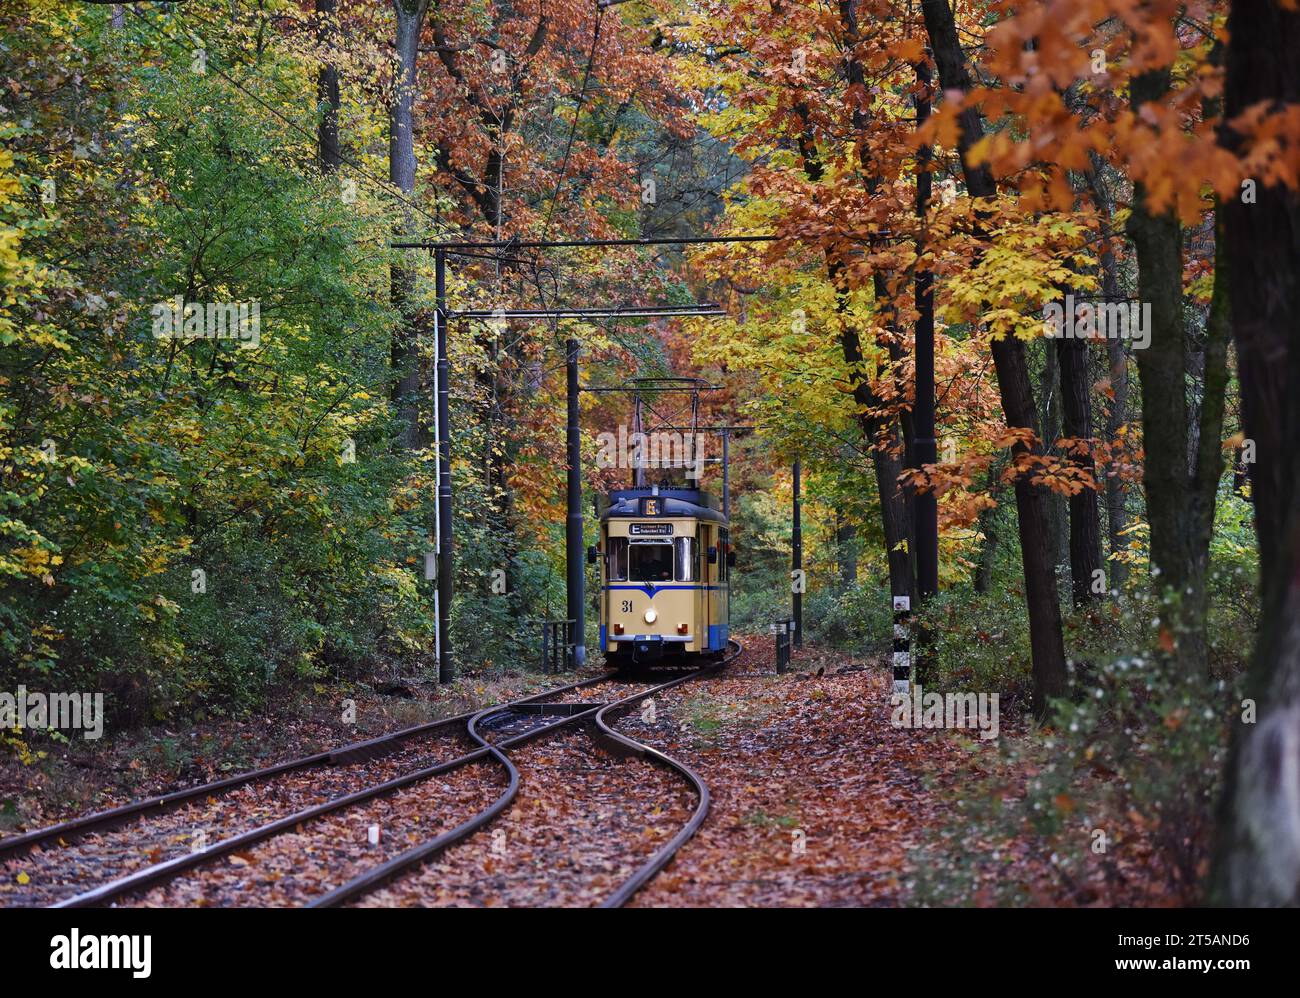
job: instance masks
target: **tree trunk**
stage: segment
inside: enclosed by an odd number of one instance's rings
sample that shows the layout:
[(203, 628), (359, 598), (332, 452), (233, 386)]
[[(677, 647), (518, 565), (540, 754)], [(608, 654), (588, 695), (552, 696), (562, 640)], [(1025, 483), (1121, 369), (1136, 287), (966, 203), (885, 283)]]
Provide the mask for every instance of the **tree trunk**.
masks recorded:
[[(842, 352), (853, 378), (853, 394), (859, 408), (858, 419), (865, 440), (872, 449), (873, 464), (881, 505), (881, 516), (890, 575), (891, 595), (907, 595), (913, 607), (917, 606), (915, 498), (898, 484), (904, 466), (912, 466), (911, 451), (914, 435), (909, 408), (896, 415), (889, 414), (883, 401), (877, 396), (863, 368), (864, 356), (858, 330), (844, 321), (841, 333)], [(838, 5), (848, 53), (845, 63), (846, 83), (851, 87), (865, 87), (866, 71), (854, 50), (861, 38), (856, 0), (840, 0)], [(868, 193), (874, 194), (879, 181), (869, 153), (870, 116), (862, 107), (856, 107), (852, 116), (857, 141), (858, 164)], [(884, 310), (889, 335), (884, 345), (894, 364), (899, 358), (901, 337), (896, 312), (888, 297), (886, 275), (874, 269), (872, 277), (876, 307)], [(848, 289), (841, 262), (828, 253), (828, 273), (840, 294), (836, 305), (842, 313), (848, 303), (842, 292)], [(823, 170), (810, 137), (805, 130), (799, 140), (806, 167), (814, 166), (818, 180)]]
[[(403, 194), (414, 192), (416, 169), (414, 146), (414, 102), (419, 40), (428, 0), (394, 0), (397, 26), (395, 51), (397, 59), (396, 88), (390, 114), (390, 180)], [(390, 362), (394, 377), (390, 397), (403, 424), (397, 443), (406, 449), (417, 449), (426, 443), (426, 435), (419, 416), (420, 378), (418, 342), (420, 324), (411, 301), (415, 277), (414, 271), (403, 264), (395, 264), (391, 271), (391, 299), (403, 318), (402, 326), (394, 332), (390, 352)], [(412, 222), (408, 210), (407, 226)]]
[[(1094, 573), (1101, 570), (1100, 524), (1097, 492), (1091, 488), (1086, 488), (1069, 498), (1069, 555), (1074, 606), (1081, 606), (1100, 597), (1102, 593), (1095, 592), (1093, 585)], [(1090, 392), (1091, 381), (1088, 369), (1089, 341), (1085, 339), (1061, 338), (1055, 341), (1059, 369), (1063, 428), (1065, 437), (1090, 442), (1093, 434)], [(1072, 462), (1095, 477), (1096, 467), (1090, 449), (1085, 455), (1072, 454)]]
[[(1122, 593), (1129, 579), (1129, 563), (1118, 556), (1127, 550), (1129, 544), (1124, 536), (1129, 527), (1127, 504), (1127, 493), (1123, 480), (1112, 470), (1108, 470), (1106, 478), (1107, 548), (1110, 566), (1110, 589), (1117, 593)], [(1109, 339), (1106, 346), (1109, 378), (1113, 396), (1110, 400), (1106, 429), (1108, 441), (1115, 441), (1121, 428), (1126, 424), (1128, 417), (1128, 398), (1129, 388), (1127, 347), (1122, 339)]]
[[(1016, 477), (1015, 490), (1030, 629), (1033, 676), (1033, 710), (1039, 718), (1048, 716), (1051, 698), (1063, 697), (1068, 689), (1059, 602), (1054, 567), (1048, 559), (1046, 515), (1044, 489), (1032, 485), (1024, 475)], [(1037, 435), (1038, 426), (1024, 344), (1012, 335), (994, 340), (991, 347), (1007, 426), (1031, 429)], [(922, 0), (922, 11), (943, 90), (969, 91), (970, 80), (958, 38), (953, 14), (946, 0)], [(969, 195), (977, 198), (992, 197), (997, 193), (993, 177), (986, 167), (971, 165), (970, 149), (983, 135), (983, 125), (977, 108), (967, 106), (959, 117), (958, 150)], [(1026, 449), (1022, 443), (1012, 449), (1013, 458)]]
[[(1116, 556), (1128, 548), (1123, 534), (1128, 528), (1127, 497), (1124, 485), (1113, 469), (1107, 469), (1105, 481), (1105, 504), (1107, 515), (1107, 550), (1110, 567), (1110, 589), (1117, 593), (1122, 592), (1127, 584), (1129, 573), (1128, 562)], [(1106, 343), (1108, 378), (1111, 390), (1106, 425), (1106, 440), (1113, 443), (1128, 420), (1128, 401), (1129, 387), (1127, 342), (1119, 338), (1107, 338)], [(1104, 162), (1093, 152), (1092, 157), (1093, 166), (1085, 176), (1106, 223), (1106, 232), (1110, 233), (1114, 206), (1103, 176)], [(1109, 238), (1104, 244), (1100, 257), (1103, 298), (1108, 301), (1120, 301), (1121, 293), (1117, 261)]]
[[(1185, 668), (1201, 671), (1206, 668), (1205, 617), (1205, 576), (1215, 496), (1223, 464), (1220, 447), (1226, 367), (1226, 324), (1221, 299), (1206, 328), (1205, 389), (1195, 428), (1199, 438), (1194, 458), (1188, 458), (1193, 419), (1187, 396), (1189, 349), (1183, 320), (1181, 224), (1170, 209), (1156, 217), (1148, 208), (1144, 185), (1134, 185), (1133, 209), (1128, 224), (1139, 265), (1139, 300), (1151, 310), (1150, 344), (1136, 353), (1141, 380), (1145, 461), (1144, 478), (1150, 534), (1150, 550), (1157, 589), (1167, 589), (1175, 602), (1174, 616), (1178, 654)], [(1163, 96), (1169, 87), (1169, 70), (1156, 70), (1134, 78), (1130, 90), (1134, 110)], [(1216, 297), (1227, 293), (1216, 281)]]
[[(909, 463), (915, 469), (937, 462), (935, 378), (935, 326), (932, 271), (918, 263), (924, 258), (927, 233), (926, 218), (932, 190), (931, 149), (927, 143), (917, 151), (915, 209), (919, 222), (916, 250), (918, 265), (914, 279), (916, 318), (914, 325), (914, 375), (913, 426), (909, 434), (912, 452)], [(913, 495), (913, 516), (916, 541), (916, 566), (918, 590), (923, 601), (938, 592), (938, 527), (937, 494), (931, 489)], [(932, 70), (927, 60), (914, 65), (919, 90), (915, 102), (917, 129), (923, 128), (931, 113)], [(922, 675), (928, 674), (929, 661), (917, 672)]]
[(842, 589), (847, 590), (853, 587), (857, 580), (857, 529), (854, 523), (843, 518), (842, 513), (836, 512), (836, 546), (840, 578)]
[(980, 553), (973, 582), (973, 592), (984, 594), (990, 591), (996, 561), (998, 544), (997, 521), (998, 507), (983, 509), (979, 514), (977, 528), (983, 537)]
[[(1181, 226), (1172, 212), (1155, 217), (1147, 211), (1144, 185), (1136, 184), (1128, 231), (1135, 245), (1139, 271), (1139, 300), (1151, 307), (1152, 326), (1149, 347), (1135, 352), (1141, 380), (1145, 461), (1143, 478), (1150, 529), (1150, 561), (1159, 573), (1157, 585), (1168, 586), (1181, 593), (1187, 584), (1191, 559), (1187, 497), (1188, 473), (1186, 453), (1188, 430), (1185, 379), (1187, 370), (1185, 336), (1182, 318), (1182, 291)], [(1132, 85), (1134, 95), (1151, 92), (1155, 87), (1140, 85), (1141, 76)]]
[[(1244, 429), (1256, 446), (1256, 461), (1251, 467), (1261, 568), (1261, 622), (1248, 679), (1248, 695), (1257, 702), (1257, 723), (1236, 725), (1221, 809), (1212, 894), (1217, 902), (1238, 906), (1300, 905), (1300, 797), (1295, 776), (1300, 765), (1300, 447), (1300, 344), (1295, 317), (1300, 314), (1300, 195), (1280, 185), (1266, 187), (1260, 178), (1254, 205), (1232, 197), (1222, 206), (1227, 258), (1231, 265), (1231, 320), (1237, 351)], [(1230, 10), (1225, 115), (1227, 121), (1260, 102), (1300, 104), (1300, 14), (1271, 2), (1236, 0)], [(1241, 138), (1225, 126), (1220, 141), (1235, 154), (1240, 152)]]
[[(1038, 342), (1044, 356), (1037, 399), (1037, 410), (1042, 413), (1043, 426), (1042, 437), (1042, 448), (1045, 453), (1054, 452), (1061, 433), (1058, 366), (1057, 355), (1050, 340), (1044, 339)], [(1066, 565), (1068, 546), (1068, 517), (1065, 497), (1053, 490), (1045, 490), (1044, 497), (1048, 526), (1047, 546), (1049, 559), (1060, 580), (1062, 567)]]
[(397, 66), (393, 104), (390, 110), (390, 179), (402, 192), (409, 193), (414, 190), (416, 169), (414, 146), (414, 98), (417, 81), (418, 45), (428, 0), (394, 0), (396, 19), (395, 53), (398, 61)]
[(1206, 580), (1208, 574), (1218, 487), (1226, 465), (1222, 444), (1224, 414), (1228, 377), (1227, 354), (1231, 331), (1230, 264), (1222, 219), (1223, 205), (1215, 198), (1215, 275), (1211, 301), (1206, 323), (1202, 359), (1202, 397), (1197, 418), (1197, 448), (1192, 458), (1190, 493), (1192, 497), (1192, 577), (1197, 581), (1188, 600), (1194, 626), (1191, 632), (1194, 661), (1208, 669), (1207, 621), (1209, 595)]
[[(318, 70), (317, 85), (318, 113), (320, 117), (318, 128), (318, 158), (320, 171), (327, 175), (334, 172), (341, 163), (338, 124), (340, 100), (339, 73), (331, 58), (323, 62)], [(336, 0), (315, 0), (315, 9), (317, 17), (316, 33), (317, 41), (326, 50), (334, 43)]]
[(974, 591), (978, 593), (986, 593), (990, 590), (996, 564), (999, 541), (999, 519), (1002, 484), (1001, 477), (1004, 461), (996, 459), (990, 464), (987, 475), (987, 487), (990, 497), (1000, 505), (982, 509), (979, 515), (977, 529), (984, 536), (973, 584)]
[[(882, 526), (889, 569), (891, 594), (908, 596), (913, 601), (917, 600), (916, 580), (914, 566), (914, 526), (909, 502), (899, 482), (903, 466), (897, 420), (885, 413), (885, 403), (876, 395), (864, 370), (864, 357), (857, 328), (843, 319), (840, 340), (843, 355), (853, 378), (853, 395), (858, 408), (857, 419), (865, 444), (870, 448), (880, 502)], [(839, 282), (841, 269), (832, 263), (829, 267), (833, 281)], [(847, 306), (847, 296), (840, 295), (841, 308)]]
[[(915, 543), (911, 506), (898, 482), (904, 466), (899, 456), (906, 438), (900, 439), (898, 429), (899, 420), (887, 412), (883, 400), (877, 396), (865, 371), (865, 358), (858, 329), (847, 317), (849, 279), (843, 263), (834, 252), (826, 251), (827, 276), (837, 292), (837, 310), (841, 316), (840, 342), (843, 356), (848, 369), (857, 410), (855, 416), (866, 446), (870, 448), (880, 502), (881, 516), (892, 595), (907, 595), (915, 606), (917, 595), (914, 562)], [(806, 177), (813, 182), (819, 181), (825, 172), (814, 142), (805, 128), (798, 139)], [(857, 34), (853, 3), (841, 3), (841, 13), (850, 36)], [(873, 284), (878, 308), (886, 306), (884, 275), (873, 273)], [(858, 157), (869, 189), (874, 181), (864, 141)], [(869, 120), (858, 111), (854, 116), (855, 128), (864, 135)], [(850, 83), (861, 74), (861, 66), (853, 58), (848, 61)], [(887, 321), (892, 335), (897, 333), (891, 308)], [(807, 107), (795, 106), (806, 123)]]

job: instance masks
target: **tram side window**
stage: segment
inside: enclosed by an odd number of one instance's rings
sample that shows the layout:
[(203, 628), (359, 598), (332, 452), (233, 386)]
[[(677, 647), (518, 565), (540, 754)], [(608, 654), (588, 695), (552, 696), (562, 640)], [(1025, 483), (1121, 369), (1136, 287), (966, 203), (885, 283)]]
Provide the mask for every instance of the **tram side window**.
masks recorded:
[(628, 573), (628, 553), (629, 543), (626, 537), (609, 537), (608, 541), (607, 570), (609, 581), (626, 581)]
[(719, 581), (727, 581), (729, 574), (727, 563), (727, 553), (729, 549), (729, 531), (725, 528), (720, 528), (719, 533), (719, 546), (718, 575)]
[(697, 547), (695, 537), (677, 537), (674, 546), (676, 558), (676, 580), (684, 582), (694, 582), (698, 581)]
[(673, 577), (673, 545), (666, 543), (638, 543), (630, 546), (630, 555), (629, 559), (631, 580), (638, 582), (662, 582), (671, 581)]

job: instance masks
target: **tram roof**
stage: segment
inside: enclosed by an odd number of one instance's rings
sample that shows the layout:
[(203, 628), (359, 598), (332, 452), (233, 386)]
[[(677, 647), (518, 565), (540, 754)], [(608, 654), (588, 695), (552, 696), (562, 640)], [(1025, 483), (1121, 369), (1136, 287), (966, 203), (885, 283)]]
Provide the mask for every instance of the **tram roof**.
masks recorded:
[[(717, 498), (702, 489), (677, 486), (645, 486), (610, 491), (608, 495), (597, 496), (597, 512), (600, 519), (617, 518), (640, 518), (648, 516), (676, 517), (692, 517), (710, 522), (727, 523)], [(661, 500), (659, 511), (654, 514), (645, 514), (642, 499), (657, 498)]]

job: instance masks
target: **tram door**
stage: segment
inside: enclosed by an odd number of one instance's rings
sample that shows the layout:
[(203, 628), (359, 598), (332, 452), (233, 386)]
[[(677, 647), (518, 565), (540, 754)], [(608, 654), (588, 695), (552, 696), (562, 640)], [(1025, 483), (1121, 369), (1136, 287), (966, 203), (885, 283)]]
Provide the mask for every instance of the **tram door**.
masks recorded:
[(699, 575), (700, 597), (697, 603), (698, 611), (696, 623), (697, 647), (701, 653), (708, 651), (709, 637), (709, 622), (712, 618), (711, 600), (714, 596), (712, 576), (717, 567), (709, 564), (708, 552), (711, 541), (711, 527), (704, 524), (697, 525), (696, 544), (697, 556), (701, 567)]

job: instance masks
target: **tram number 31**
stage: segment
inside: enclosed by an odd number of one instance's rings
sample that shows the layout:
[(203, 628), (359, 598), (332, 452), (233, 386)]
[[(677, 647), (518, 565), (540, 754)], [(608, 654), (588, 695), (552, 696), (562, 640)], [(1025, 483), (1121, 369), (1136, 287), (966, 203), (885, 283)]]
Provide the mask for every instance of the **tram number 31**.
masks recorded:
[(621, 604), (622, 612), (629, 613), (632, 611), (632, 602), (629, 600), (623, 600)]

